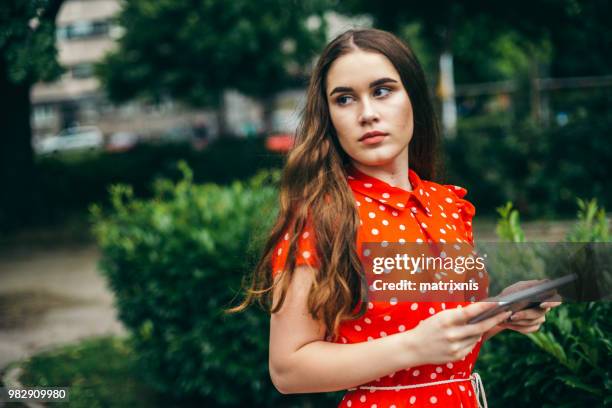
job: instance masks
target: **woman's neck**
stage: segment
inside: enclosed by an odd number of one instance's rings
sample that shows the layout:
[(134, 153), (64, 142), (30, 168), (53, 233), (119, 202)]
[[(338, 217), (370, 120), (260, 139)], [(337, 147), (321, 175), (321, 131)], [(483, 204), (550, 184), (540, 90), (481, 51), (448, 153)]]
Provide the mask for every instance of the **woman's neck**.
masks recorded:
[(394, 187), (400, 188), (408, 191), (412, 191), (412, 187), (409, 181), (408, 169), (409, 169), (408, 157), (406, 156), (405, 160), (400, 159), (399, 157), (387, 164), (380, 166), (369, 166), (353, 161), (352, 164), (356, 169), (369, 176), (377, 178)]

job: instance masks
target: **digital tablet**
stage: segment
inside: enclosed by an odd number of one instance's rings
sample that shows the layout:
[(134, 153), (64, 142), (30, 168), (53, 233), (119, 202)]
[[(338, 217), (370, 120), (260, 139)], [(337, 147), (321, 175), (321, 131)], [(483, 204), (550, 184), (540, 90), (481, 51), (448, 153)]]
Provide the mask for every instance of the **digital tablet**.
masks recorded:
[(576, 274), (571, 274), (556, 279), (537, 284), (510, 294), (482, 301), (490, 301), (497, 302), (498, 306), (488, 310), (477, 316), (469, 320), (468, 324), (476, 323), (503, 312), (510, 311), (516, 312), (521, 310), (538, 306), (541, 302), (555, 294), (554, 290), (575, 280), (578, 278)]

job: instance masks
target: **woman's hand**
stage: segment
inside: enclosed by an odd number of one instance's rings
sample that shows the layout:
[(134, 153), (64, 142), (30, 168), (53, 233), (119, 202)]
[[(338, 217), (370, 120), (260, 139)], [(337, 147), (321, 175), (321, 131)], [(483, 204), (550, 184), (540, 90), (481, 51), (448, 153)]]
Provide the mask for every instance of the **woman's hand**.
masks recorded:
[(510, 329), (524, 334), (531, 333), (538, 331), (546, 319), (545, 315), (553, 308), (563, 304), (559, 301), (544, 301), (536, 308), (525, 309), (511, 315), (507, 322), (500, 324), (503, 329)]
[[(545, 315), (553, 308), (562, 304), (560, 297), (556, 291), (551, 291), (550, 296), (536, 307), (522, 310), (512, 314), (508, 320), (491, 329), (484, 337), (486, 339), (505, 329), (513, 330), (524, 334), (531, 333), (538, 331), (546, 319)], [(500, 294), (500, 296), (512, 293), (546, 281), (547, 280), (531, 280), (527, 281), (520, 281), (504, 289)]]
[(471, 352), (475, 345), (488, 330), (500, 324), (510, 316), (511, 312), (504, 312), (477, 323), (471, 324), (467, 323), (470, 319), (488, 310), (497, 306), (497, 302), (477, 302), (464, 307), (445, 310), (423, 320), (412, 330), (406, 331), (407, 346), (411, 352), (415, 352), (422, 360), (421, 364), (438, 364), (461, 359)]

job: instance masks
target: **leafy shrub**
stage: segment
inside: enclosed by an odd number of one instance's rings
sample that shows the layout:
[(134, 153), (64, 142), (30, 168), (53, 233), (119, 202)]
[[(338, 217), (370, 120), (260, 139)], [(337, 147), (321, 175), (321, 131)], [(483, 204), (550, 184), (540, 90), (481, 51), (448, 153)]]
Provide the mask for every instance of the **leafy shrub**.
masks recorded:
[(480, 127), (472, 126), (469, 121), (460, 122), (459, 132), (455, 138), (445, 142), (448, 166), (447, 173), (452, 177), (447, 181), (469, 187), (471, 200), (478, 204), (479, 214), (493, 214), (500, 204), (511, 200), (525, 218), (571, 215), (575, 209), (575, 197), (596, 197), (605, 206), (612, 206), (612, 189), (608, 188), (609, 182), (609, 164), (612, 160), (612, 144), (609, 137), (612, 127), (612, 115), (600, 118), (574, 122), (565, 126), (542, 129), (529, 124), (511, 126), (500, 122), (497, 126)]
[(104, 337), (86, 340), (75, 345), (70, 345), (38, 354), (27, 360), (23, 365), (24, 373), (19, 379), (25, 387), (69, 387), (69, 407), (74, 408), (129, 407), (140, 408), (170, 407), (163, 394), (156, 394), (138, 381), (135, 371), (134, 357), (129, 342), (124, 339), (112, 337)]
[(176, 184), (168, 180), (156, 182), (153, 200), (136, 200), (130, 187), (118, 186), (112, 188), (112, 212), (105, 216), (98, 206), (93, 208), (96, 235), (102, 250), (101, 266), (115, 294), (120, 318), (132, 332), (137, 358), (147, 382), (160, 391), (179, 399), (189, 399), (208, 406), (282, 406), (319, 402), (316, 406), (331, 405), (337, 396), (333, 394), (285, 396), (277, 392), (271, 382), (268, 370), (268, 350), (269, 316), (256, 307), (236, 315), (226, 316), (222, 312), (230, 303), (240, 287), (242, 277), (252, 268), (261, 248), (262, 231), (267, 231), (276, 212), (277, 189), (269, 182), (278, 179), (278, 173), (262, 173), (247, 182), (235, 182), (225, 187), (213, 184), (193, 185), (191, 171), (182, 164), (183, 179)]
[[(193, 170), (195, 181), (225, 184), (237, 179), (247, 179), (261, 169), (279, 167), (284, 157), (266, 150), (263, 138), (240, 139), (232, 138), (224, 138), (216, 141), (203, 151), (195, 151), (190, 144), (169, 143), (165, 144), (142, 144), (129, 151), (121, 153), (91, 152), (67, 152), (57, 156), (37, 157), (36, 165), (39, 176), (38, 187), (39, 200), (33, 203), (23, 203), (32, 208), (29, 212), (30, 219), (16, 221), (18, 226), (51, 224), (65, 221), (69, 217), (75, 214), (83, 214), (91, 203), (96, 202), (107, 204), (108, 188), (111, 184), (122, 183), (131, 185), (136, 197), (150, 197), (153, 193), (151, 187), (155, 179), (162, 178), (178, 180), (177, 163), (181, 160), (186, 161)], [(8, 226), (0, 225), (0, 229)]]
[[(484, 345), (476, 369), (482, 373), (487, 391), (487, 396), (491, 406), (585, 407), (590, 406), (612, 406), (612, 324), (609, 317), (612, 312), (610, 301), (562, 304), (547, 314), (547, 321), (538, 332), (525, 335), (508, 331), (496, 336)], [(579, 200), (578, 222), (566, 238), (570, 242), (609, 242), (609, 223), (602, 208), (598, 209), (596, 201), (587, 202)], [(500, 210), (502, 217), (498, 225), (498, 235), (506, 241), (519, 242), (524, 241), (518, 220), (518, 212), (508, 205)]]

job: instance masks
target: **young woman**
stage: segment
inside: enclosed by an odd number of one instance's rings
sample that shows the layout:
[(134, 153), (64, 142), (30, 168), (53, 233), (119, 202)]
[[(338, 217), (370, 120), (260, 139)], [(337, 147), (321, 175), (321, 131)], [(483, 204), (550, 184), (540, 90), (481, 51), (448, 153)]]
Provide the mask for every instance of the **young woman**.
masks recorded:
[[(473, 243), (472, 230), (473, 205), (465, 199), (466, 189), (432, 182), (435, 176), (438, 129), (422, 68), (410, 48), (395, 36), (382, 30), (349, 30), (332, 41), (323, 52), (313, 72), (307, 93), (307, 102), (294, 147), (288, 157), (281, 183), (279, 213), (243, 306), (255, 300), (264, 301), (271, 311), (269, 368), (273, 383), (281, 393), (308, 393), (347, 390), (340, 407), (396, 408), (415, 406), (477, 407), (481, 385), (472, 370), (482, 342), (506, 327), (525, 333), (537, 331), (553, 302), (541, 303), (541, 309), (517, 312), (513, 322), (507, 322), (509, 311), (472, 325), (466, 322), (496, 304), (488, 302), (380, 302), (368, 300), (367, 285), (363, 285), (363, 261), (370, 255), (362, 247), (363, 242)], [(479, 277), (486, 286), (487, 276)]]

